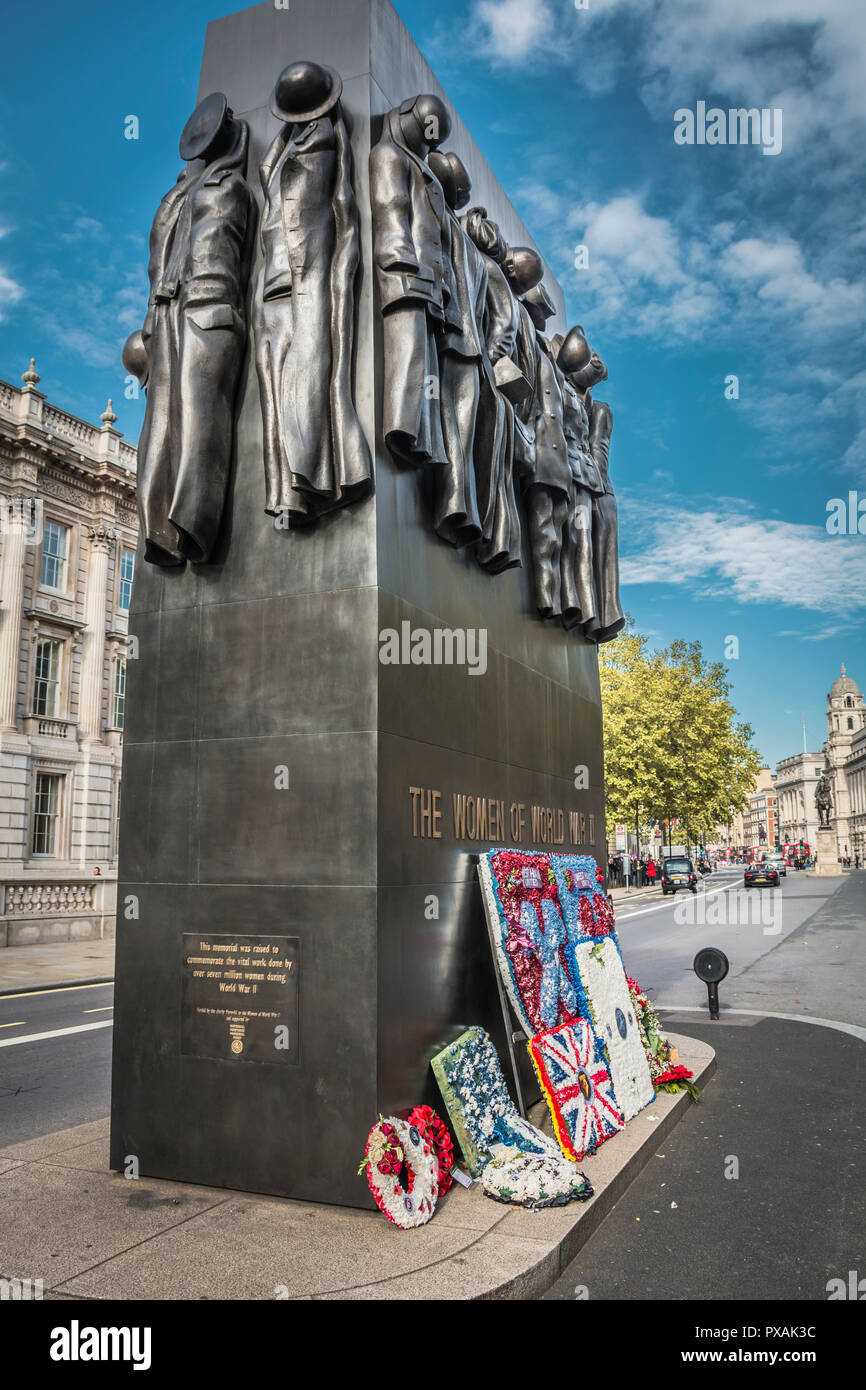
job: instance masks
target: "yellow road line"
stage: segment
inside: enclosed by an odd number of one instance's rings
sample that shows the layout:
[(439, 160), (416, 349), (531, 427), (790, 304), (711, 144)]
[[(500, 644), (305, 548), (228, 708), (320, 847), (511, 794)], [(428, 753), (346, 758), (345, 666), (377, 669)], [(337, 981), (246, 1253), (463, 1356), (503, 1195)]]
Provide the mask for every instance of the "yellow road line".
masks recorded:
[(0, 1027), (4, 1027), (23, 1026), (26, 1021), (21, 1021), (17, 1022), (6, 1023), (0, 1024)]
[(103, 1011), (110, 1011), (113, 1009), (113, 1005), (109, 1006), (103, 1006), (98, 1008), (90, 1009), (81, 1011), (86, 1014), (90, 1014)]
[(17, 994), (0, 995), (0, 1005), (6, 1000), (11, 999), (46, 994), (60, 994), (77, 990), (113, 987), (113, 981), (110, 982), (69, 986), (39, 990), (23, 991)]

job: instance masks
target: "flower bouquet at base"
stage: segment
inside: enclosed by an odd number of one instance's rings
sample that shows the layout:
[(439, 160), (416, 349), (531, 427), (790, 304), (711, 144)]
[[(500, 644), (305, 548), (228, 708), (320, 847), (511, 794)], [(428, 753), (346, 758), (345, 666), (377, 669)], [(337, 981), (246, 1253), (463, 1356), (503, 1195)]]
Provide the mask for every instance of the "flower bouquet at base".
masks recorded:
[(693, 1072), (678, 1062), (678, 1053), (664, 1034), (657, 1014), (644, 991), (633, 978), (628, 977), (627, 982), (638, 1024), (638, 1031), (647, 1057), (654, 1088), (676, 1094), (685, 1089), (695, 1101), (700, 1097), (692, 1081)]
[(575, 1169), (572, 1163), (558, 1155), (529, 1154), (510, 1146), (496, 1145), (492, 1151), (492, 1157), (483, 1170), (481, 1184), (485, 1196), (505, 1204), (520, 1206), (532, 1210), (565, 1205), (572, 1201), (585, 1201), (594, 1195), (594, 1190), (584, 1175)]

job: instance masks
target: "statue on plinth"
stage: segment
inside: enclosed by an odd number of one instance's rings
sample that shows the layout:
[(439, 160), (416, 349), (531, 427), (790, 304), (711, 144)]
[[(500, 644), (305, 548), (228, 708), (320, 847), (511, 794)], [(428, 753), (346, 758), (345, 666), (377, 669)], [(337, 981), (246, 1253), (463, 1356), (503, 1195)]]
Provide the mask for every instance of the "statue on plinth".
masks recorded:
[(815, 796), (815, 804), (819, 818), (819, 829), (829, 829), (831, 820), (833, 802), (830, 778), (828, 774), (829, 770), (825, 767), (816, 787)]

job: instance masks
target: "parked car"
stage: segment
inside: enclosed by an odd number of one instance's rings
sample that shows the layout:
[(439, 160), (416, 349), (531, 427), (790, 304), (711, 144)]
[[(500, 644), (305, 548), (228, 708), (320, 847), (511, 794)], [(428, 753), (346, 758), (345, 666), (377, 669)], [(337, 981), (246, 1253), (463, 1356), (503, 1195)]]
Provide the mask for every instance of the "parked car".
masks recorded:
[(754, 886), (758, 887), (767, 886), (779, 887), (780, 883), (780, 876), (777, 867), (768, 861), (764, 863), (753, 863), (745, 867), (744, 874), (744, 883), (745, 887)]
[(674, 893), (679, 889), (689, 888), (693, 893), (697, 892), (697, 876), (692, 861), (687, 857), (666, 858), (663, 865), (661, 880), (663, 894)]

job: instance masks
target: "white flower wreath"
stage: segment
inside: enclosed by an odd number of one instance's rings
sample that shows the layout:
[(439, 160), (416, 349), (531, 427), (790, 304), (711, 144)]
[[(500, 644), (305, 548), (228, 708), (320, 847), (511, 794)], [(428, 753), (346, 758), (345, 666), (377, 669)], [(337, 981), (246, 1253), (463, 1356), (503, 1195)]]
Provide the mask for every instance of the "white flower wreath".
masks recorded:
[[(393, 1224), (402, 1229), (417, 1227), (429, 1221), (435, 1208), (439, 1182), (438, 1159), (432, 1143), (416, 1128), (395, 1117), (381, 1118), (371, 1131), (366, 1144), (366, 1160), (363, 1165), (371, 1191), (377, 1204)], [(406, 1179), (411, 1190), (407, 1190), (400, 1178)], [(382, 1172), (379, 1164), (384, 1164), (390, 1171)]]

